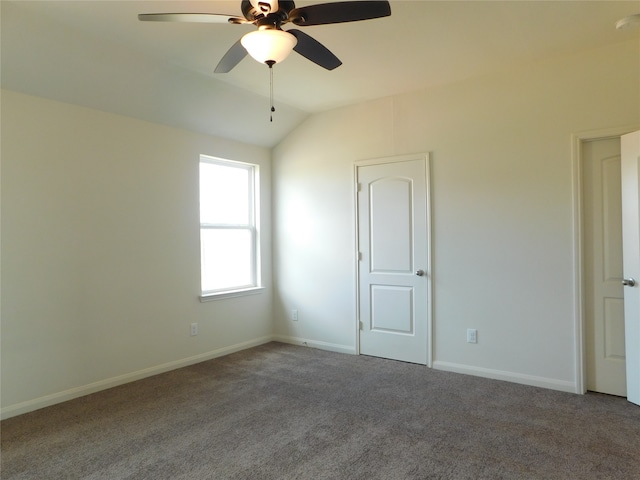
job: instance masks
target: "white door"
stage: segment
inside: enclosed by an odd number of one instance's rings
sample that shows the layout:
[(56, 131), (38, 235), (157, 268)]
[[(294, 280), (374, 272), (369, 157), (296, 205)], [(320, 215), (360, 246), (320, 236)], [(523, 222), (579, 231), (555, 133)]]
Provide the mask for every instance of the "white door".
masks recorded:
[(357, 166), (358, 196), (358, 259), (359, 338), (360, 354), (375, 356), (421, 364), (428, 364), (429, 353), (430, 293), (429, 235), (428, 214), (429, 199), (428, 182), (428, 158), (422, 156), (404, 157), (400, 161)]
[(639, 209), (640, 197), (640, 131), (621, 136), (622, 159), (621, 163), (622, 183), (623, 244), (624, 302), (626, 348), (627, 399), (631, 402), (640, 405), (640, 261), (640, 213)]
[(614, 137), (584, 142), (582, 152), (583, 189), (584, 253), (585, 326), (586, 338), (587, 390), (626, 397), (625, 338), (622, 277), (623, 273), (622, 243), (621, 175), (620, 138)]

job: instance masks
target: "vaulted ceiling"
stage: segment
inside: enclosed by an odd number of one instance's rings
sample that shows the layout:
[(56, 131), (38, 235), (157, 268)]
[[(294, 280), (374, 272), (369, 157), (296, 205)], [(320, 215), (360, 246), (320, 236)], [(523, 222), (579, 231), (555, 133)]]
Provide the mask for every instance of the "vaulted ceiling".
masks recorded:
[[(274, 146), (311, 113), (479, 76), (558, 56), (640, 38), (640, 29), (616, 30), (614, 24), (623, 17), (640, 12), (640, 1), (391, 1), (392, 16), (368, 21), (300, 28), (329, 48), (344, 64), (329, 72), (294, 53), (274, 69), (274, 90), (276, 110), (273, 122), (269, 121), (269, 68), (247, 57), (227, 75), (212, 72), (225, 51), (244, 34), (256, 28), (250, 25), (138, 22), (137, 13), (172, 12), (207, 12), (240, 16), (240, 1), (21, 1), (1, 0), (1, 81), (4, 88), (269, 147)], [(297, 6), (324, 2), (297, 1)]]

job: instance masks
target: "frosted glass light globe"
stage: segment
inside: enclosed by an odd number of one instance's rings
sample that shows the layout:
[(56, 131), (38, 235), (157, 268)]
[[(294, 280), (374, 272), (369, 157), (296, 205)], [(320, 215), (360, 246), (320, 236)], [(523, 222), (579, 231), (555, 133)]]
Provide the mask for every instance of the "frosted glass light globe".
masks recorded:
[(278, 63), (284, 60), (291, 52), (297, 43), (297, 38), (293, 35), (285, 31), (274, 29), (263, 29), (251, 32), (243, 36), (241, 40), (241, 44), (254, 59), (261, 63), (273, 62)]

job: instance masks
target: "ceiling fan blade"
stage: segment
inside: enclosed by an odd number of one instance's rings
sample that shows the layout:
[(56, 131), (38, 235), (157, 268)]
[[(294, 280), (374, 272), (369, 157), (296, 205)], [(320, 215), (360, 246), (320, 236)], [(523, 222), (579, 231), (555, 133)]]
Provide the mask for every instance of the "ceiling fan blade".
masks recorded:
[(181, 22), (196, 23), (231, 23), (235, 24), (246, 23), (253, 23), (243, 18), (220, 14), (206, 13), (151, 13), (149, 14), (139, 14), (137, 18), (141, 21)]
[(307, 26), (349, 22), (379, 18), (391, 15), (390, 5), (388, 1), (368, 0), (361, 1), (350, 1), (320, 4), (300, 7), (292, 10), (289, 14), (289, 20), (299, 26)]
[(305, 58), (328, 70), (333, 70), (343, 63), (330, 51), (326, 47), (316, 40), (302, 31), (295, 29), (291, 29), (286, 32), (293, 34), (297, 39), (297, 43), (294, 50)]
[(239, 39), (226, 53), (219, 62), (214, 71), (216, 73), (227, 73), (233, 69), (247, 54), (246, 49), (242, 45)]

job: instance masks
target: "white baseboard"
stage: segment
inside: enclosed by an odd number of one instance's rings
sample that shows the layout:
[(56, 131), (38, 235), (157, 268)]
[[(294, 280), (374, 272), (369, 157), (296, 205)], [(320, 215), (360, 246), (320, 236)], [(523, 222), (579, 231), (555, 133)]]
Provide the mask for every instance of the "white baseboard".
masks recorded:
[(439, 370), (476, 376), (493, 379), (507, 381), (520, 384), (545, 388), (572, 393), (579, 393), (577, 386), (574, 382), (560, 380), (551, 378), (541, 377), (511, 372), (472, 366), (441, 361), (433, 361), (433, 368)]
[(70, 389), (12, 405), (0, 409), (0, 418), (4, 419), (30, 412), (42, 408), (70, 400), (138, 380), (155, 375), (205, 361), (233, 353), (270, 342), (275, 340), (274, 336), (269, 335), (190, 357), (155, 366)]
[(335, 344), (301, 338), (282, 335), (274, 335), (273, 340), (285, 343), (302, 346), (306, 346), (328, 351), (356, 355), (356, 350), (354, 346)]

